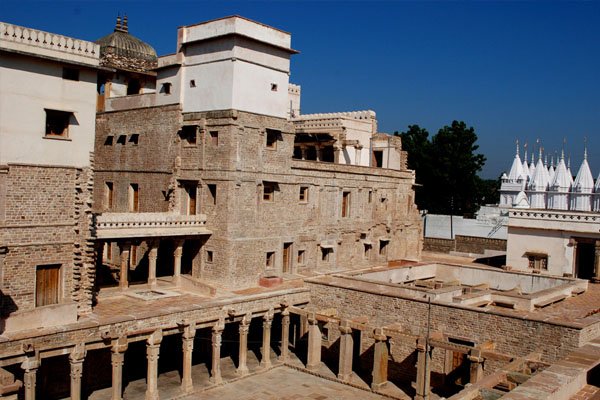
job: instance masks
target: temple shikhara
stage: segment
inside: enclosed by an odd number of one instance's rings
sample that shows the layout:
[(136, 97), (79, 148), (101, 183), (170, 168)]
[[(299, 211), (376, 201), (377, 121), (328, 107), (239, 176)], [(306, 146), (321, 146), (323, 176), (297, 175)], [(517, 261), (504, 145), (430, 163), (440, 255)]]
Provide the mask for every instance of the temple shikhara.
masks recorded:
[(161, 55), (134, 34), (127, 16), (118, 19), (114, 31), (94, 43), (0, 21), (0, 399), (112, 399), (231, 398), (250, 399), (241, 385), (281, 385), (292, 394), (306, 392), (306, 397), (290, 397), (273, 386), (272, 398), (569, 399), (596, 390), (600, 354), (600, 178), (595, 182), (585, 159), (574, 181), (562, 156), (555, 168), (520, 160), (518, 149), (510, 173), (502, 178), (501, 206), (509, 215), (506, 265), (496, 267), (423, 251), (423, 220), (414, 200), (415, 172), (409, 169), (400, 138), (378, 130), (377, 115), (371, 110), (302, 114), (300, 85), (290, 82), (291, 64), (299, 52), (293, 48), (290, 33), (236, 15), (173, 29), (174, 54)]

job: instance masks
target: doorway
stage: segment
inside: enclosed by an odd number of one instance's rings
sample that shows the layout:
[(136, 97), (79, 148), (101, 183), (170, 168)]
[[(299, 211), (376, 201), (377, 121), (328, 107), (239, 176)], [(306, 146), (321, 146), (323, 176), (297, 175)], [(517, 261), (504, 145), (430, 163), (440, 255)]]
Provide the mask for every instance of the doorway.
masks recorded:
[(282, 272), (285, 273), (291, 273), (292, 267), (292, 244), (294, 243), (284, 243), (283, 246), (283, 259)]
[(576, 274), (577, 278), (584, 279), (591, 279), (594, 274), (595, 244), (592, 242), (587, 242), (577, 241), (576, 258)]

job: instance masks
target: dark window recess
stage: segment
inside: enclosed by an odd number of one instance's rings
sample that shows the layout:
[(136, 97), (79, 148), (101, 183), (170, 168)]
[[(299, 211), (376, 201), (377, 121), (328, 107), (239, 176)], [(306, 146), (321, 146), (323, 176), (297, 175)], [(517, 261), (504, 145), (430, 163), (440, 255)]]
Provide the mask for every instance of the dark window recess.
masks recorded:
[(210, 199), (209, 201), (214, 205), (216, 205), (217, 199), (217, 185), (215, 184), (209, 184), (207, 185)]
[(271, 91), (277, 91), (278, 89), (278, 85), (275, 83), (271, 83)]
[(141, 90), (141, 84), (139, 80), (137, 79), (132, 79), (128, 81), (127, 91), (127, 95), (132, 95), (139, 94)]
[(120, 144), (125, 145), (126, 143), (127, 136), (125, 135), (119, 135), (117, 139), (117, 143)]
[(276, 148), (278, 140), (282, 140), (282, 136), (281, 131), (272, 129), (266, 129), (266, 147), (274, 149)]
[(196, 87), (196, 83), (194, 79), (190, 80), (190, 86), (191, 88), (195, 88)]
[(72, 113), (63, 111), (51, 110), (46, 110), (46, 123), (45, 134), (48, 136), (57, 136), (68, 137), (68, 129), (70, 120)]
[(210, 143), (215, 146), (218, 146), (219, 142), (219, 132), (217, 131), (210, 131)]
[(189, 145), (195, 145), (197, 142), (197, 126), (195, 125), (190, 125), (186, 126), (183, 126), (181, 132), (181, 136), (184, 141)]
[(380, 245), (379, 254), (382, 255), (386, 255), (387, 253), (387, 248), (389, 244), (389, 241), (387, 240), (380, 240)]
[(79, 69), (66, 67), (63, 67), (62, 78), (68, 80), (79, 81)]
[(302, 202), (308, 202), (308, 191), (309, 189), (310, 188), (302, 186), (304, 187), (300, 187), (299, 197), (299, 201)]
[(129, 139), (129, 143), (136, 145), (139, 143), (139, 134), (131, 134)]
[(113, 146), (114, 136), (110, 135), (108, 136), (107, 136), (104, 142), (104, 145), (109, 146)]
[(172, 84), (168, 82), (164, 83), (163, 82), (161, 91), (163, 94), (170, 95), (171, 93), (171, 88)]
[(268, 268), (272, 268), (274, 265), (275, 252), (267, 252), (266, 255), (266, 267)]
[(302, 151), (301, 147), (297, 146), (294, 146), (293, 157), (295, 159), (302, 159)]
[(209, 250), (207, 250), (206, 253), (206, 261), (212, 263), (214, 255), (213, 256), (213, 251)]
[(277, 191), (277, 184), (274, 182), (264, 182), (263, 185), (263, 200), (269, 202), (275, 201), (274, 200), (274, 193), (276, 189)]
[(384, 167), (383, 166), (383, 151), (375, 150), (373, 153), (374, 166), (380, 168)]

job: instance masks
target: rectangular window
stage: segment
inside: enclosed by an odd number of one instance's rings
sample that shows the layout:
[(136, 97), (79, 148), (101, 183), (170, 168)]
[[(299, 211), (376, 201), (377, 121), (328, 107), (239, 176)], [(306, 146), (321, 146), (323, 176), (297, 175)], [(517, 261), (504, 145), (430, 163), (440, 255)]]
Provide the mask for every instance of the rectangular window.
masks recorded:
[(189, 184), (185, 186), (185, 189), (187, 197), (187, 215), (196, 215), (197, 203), (197, 184), (195, 183), (193, 184)]
[(190, 80), (190, 86), (191, 88), (195, 88), (196, 87), (196, 83), (194, 79)]
[(283, 262), (282, 269), (283, 273), (287, 273), (291, 272), (292, 266), (292, 244), (294, 243), (284, 243), (283, 246)]
[(197, 126), (195, 125), (189, 125), (187, 126), (183, 126), (182, 128), (181, 135), (186, 145), (196, 145), (197, 141)]
[(382, 255), (386, 255), (387, 253), (387, 248), (389, 244), (389, 240), (380, 240), (379, 254)]
[(165, 94), (166, 95), (170, 95), (171, 93), (171, 88), (172, 84), (168, 82), (164, 83), (163, 82), (161, 92)]
[(210, 131), (210, 141), (211, 145), (216, 146), (218, 146), (219, 142), (219, 132), (217, 131)]
[(304, 203), (308, 202), (308, 193), (309, 189), (310, 188), (302, 186), (304, 187), (300, 187), (299, 197), (299, 201)]
[(330, 257), (333, 252), (333, 249), (328, 247), (324, 248), (323, 247), (321, 248), (322, 252), (322, 261), (327, 262), (329, 262), (331, 257)]
[(113, 206), (114, 192), (113, 182), (105, 182), (106, 198), (106, 209), (108, 210), (112, 209)]
[(216, 205), (217, 199), (217, 185), (215, 184), (209, 184), (207, 185), (209, 196), (209, 201), (212, 205)]
[(530, 253), (526, 253), (526, 255), (528, 259), (528, 266), (530, 269), (539, 270), (547, 270), (548, 268), (548, 258), (547, 254)]
[(374, 191), (370, 190), (368, 192), (368, 202), (369, 204), (372, 203), (373, 197), (373, 192)]
[(36, 280), (35, 285), (36, 289), (35, 296), (35, 305), (38, 307), (55, 304), (59, 303), (60, 277), (60, 269), (61, 265), (41, 265), (36, 267)]
[(139, 188), (138, 184), (132, 183), (129, 187), (129, 211), (132, 212), (138, 212), (139, 210)]
[(364, 259), (370, 259), (371, 255), (372, 245), (369, 243), (364, 243)]
[(374, 166), (380, 168), (384, 167), (383, 166), (383, 151), (379, 150), (374, 150), (373, 152)]
[(272, 129), (266, 129), (266, 147), (272, 149), (276, 149), (277, 147), (277, 141), (280, 140), (281, 136), (281, 131)]
[(63, 67), (62, 78), (68, 80), (79, 81), (79, 69), (75, 68)]
[(51, 137), (57, 137), (68, 138), (68, 130), (72, 113), (70, 112), (46, 109), (46, 122), (45, 135)]
[(265, 264), (267, 268), (273, 268), (274, 266), (275, 252), (267, 252), (266, 255), (266, 264)]
[(350, 198), (351, 192), (344, 191), (342, 194), (342, 201), (341, 216), (342, 218), (349, 217), (350, 215)]
[(267, 202), (271, 202), (274, 201), (274, 196), (275, 188), (276, 184), (273, 182), (263, 182), (263, 200)]
[(305, 250), (298, 250), (297, 259), (297, 264), (300, 265), (304, 265), (305, 263)]
[(117, 141), (118, 144), (124, 145), (126, 144), (127, 136), (123, 134), (118, 136)]
[(214, 257), (213, 251), (209, 250), (207, 250), (206, 253), (206, 261), (210, 263), (214, 262), (213, 261), (213, 255)]
[(130, 260), (129, 260), (131, 268), (135, 268), (137, 265), (137, 245), (133, 245), (133, 243), (130, 248)]
[(113, 144), (114, 136), (112, 135), (108, 135), (105, 140), (104, 145), (108, 146), (112, 146)]

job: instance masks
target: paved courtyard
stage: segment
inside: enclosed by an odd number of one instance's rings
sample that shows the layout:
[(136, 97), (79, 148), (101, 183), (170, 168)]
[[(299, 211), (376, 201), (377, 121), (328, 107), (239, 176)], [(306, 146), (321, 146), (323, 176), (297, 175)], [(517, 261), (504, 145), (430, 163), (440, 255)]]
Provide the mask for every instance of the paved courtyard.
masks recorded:
[(264, 373), (258, 374), (249, 378), (243, 379), (193, 395), (182, 397), (186, 400), (198, 399), (211, 400), (233, 399), (238, 400), (343, 400), (359, 400), (384, 399), (385, 397), (364, 390), (358, 389), (286, 367), (279, 367)]

